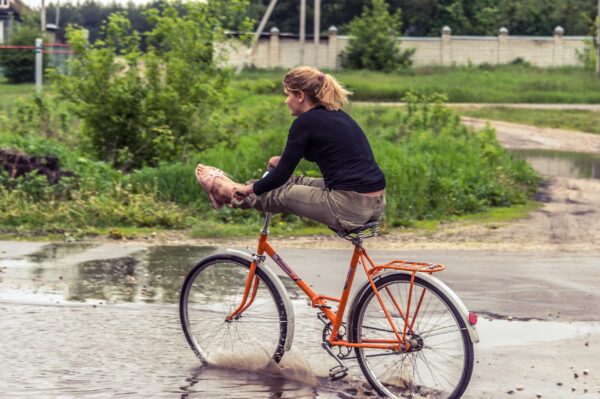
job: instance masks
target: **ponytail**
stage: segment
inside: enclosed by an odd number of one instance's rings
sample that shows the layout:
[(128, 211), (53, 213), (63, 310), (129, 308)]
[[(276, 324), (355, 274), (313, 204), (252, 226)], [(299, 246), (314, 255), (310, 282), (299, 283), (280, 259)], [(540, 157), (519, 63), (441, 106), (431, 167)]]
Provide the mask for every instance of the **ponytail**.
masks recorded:
[(311, 101), (324, 106), (329, 111), (341, 109), (348, 100), (348, 95), (352, 94), (343, 87), (334, 77), (329, 74), (323, 73), (312, 67), (305, 66), (295, 68), (288, 72), (283, 80), (284, 87), (290, 91), (295, 92), (303, 91), (309, 97)]

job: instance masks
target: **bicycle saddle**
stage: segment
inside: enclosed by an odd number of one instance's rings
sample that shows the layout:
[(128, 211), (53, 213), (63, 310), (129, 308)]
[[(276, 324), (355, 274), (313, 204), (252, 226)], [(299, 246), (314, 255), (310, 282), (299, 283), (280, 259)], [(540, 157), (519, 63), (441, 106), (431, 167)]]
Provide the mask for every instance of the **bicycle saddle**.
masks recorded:
[(331, 228), (330, 229), (336, 233), (340, 237), (348, 240), (352, 240), (358, 238), (364, 239), (367, 238), (377, 236), (379, 228), (379, 221), (371, 221), (362, 226), (355, 229), (349, 230), (338, 230)]

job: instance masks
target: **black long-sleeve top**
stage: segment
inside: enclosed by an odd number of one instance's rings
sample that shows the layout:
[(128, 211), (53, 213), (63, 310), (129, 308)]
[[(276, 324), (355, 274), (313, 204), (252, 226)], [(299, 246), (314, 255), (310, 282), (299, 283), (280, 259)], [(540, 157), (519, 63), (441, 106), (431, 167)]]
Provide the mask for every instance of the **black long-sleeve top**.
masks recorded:
[(335, 111), (328, 111), (322, 106), (317, 106), (302, 114), (295, 119), (290, 128), (287, 142), (279, 163), (275, 169), (265, 177), (254, 183), (253, 191), (257, 196), (281, 186), (289, 179), (302, 158), (317, 163), (323, 176), (325, 184), (328, 189), (353, 191), (361, 193), (375, 192), (384, 189), (386, 185), (385, 176), (376, 163), (370, 146), (364, 133), (360, 127), (348, 114), (341, 110)]

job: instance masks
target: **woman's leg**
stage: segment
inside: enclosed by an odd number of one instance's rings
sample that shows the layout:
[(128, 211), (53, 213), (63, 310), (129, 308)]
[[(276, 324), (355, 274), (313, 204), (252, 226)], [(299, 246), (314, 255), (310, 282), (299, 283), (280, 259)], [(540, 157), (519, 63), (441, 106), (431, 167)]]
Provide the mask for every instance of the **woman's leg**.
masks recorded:
[(293, 175), (286, 184), (295, 184), (319, 188), (325, 188), (324, 178), (314, 178), (305, 176), (297, 175)]
[(385, 194), (376, 197), (366, 196), (355, 192), (336, 190), (331, 191), (324, 188), (313, 187), (297, 184), (285, 184), (284, 186), (266, 193), (260, 196), (250, 195), (244, 201), (242, 208), (253, 208), (263, 212), (282, 213), (291, 213), (320, 222), (336, 230), (352, 230), (362, 226), (370, 221), (378, 220), (382, 214), (385, 207)]

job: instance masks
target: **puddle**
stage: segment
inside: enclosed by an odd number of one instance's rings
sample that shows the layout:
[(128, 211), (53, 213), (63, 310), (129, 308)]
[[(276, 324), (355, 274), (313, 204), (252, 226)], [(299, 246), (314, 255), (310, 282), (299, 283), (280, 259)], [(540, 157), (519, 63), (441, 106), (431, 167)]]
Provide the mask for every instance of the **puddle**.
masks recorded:
[(600, 179), (600, 155), (592, 154), (544, 150), (510, 150), (516, 157), (526, 160), (536, 171), (543, 175), (576, 178), (587, 178)]
[(480, 317), (477, 324), (477, 329), (480, 337), (480, 341), (476, 346), (477, 349), (484, 349), (508, 346), (517, 346), (548, 342), (566, 342), (575, 337), (596, 334), (600, 335), (600, 323), (582, 322), (563, 322), (532, 320), (524, 321), (492, 320)]
[(215, 251), (215, 247), (169, 246), (160, 246), (144, 249), (130, 248), (112, 249), (86, 244), (50, 244), (31, 254), (15, 258), (1, 259), (0, 264), (0, 301), (15, 303), (44, 304), (70, 302), (103, 303), (177, 303), (182, 281), (189, 270), (200, 260)]
[(90, 248), (96, 247), (97, 245), (89, 243), (76, 243), (72, 244), (62, 243), (55, 243), (53, 244), (46, 245), (39, 250), (26, 256), (27, 259), (35, 263), (42, 263), (63, 258), (69, 255), (80, 253)]

